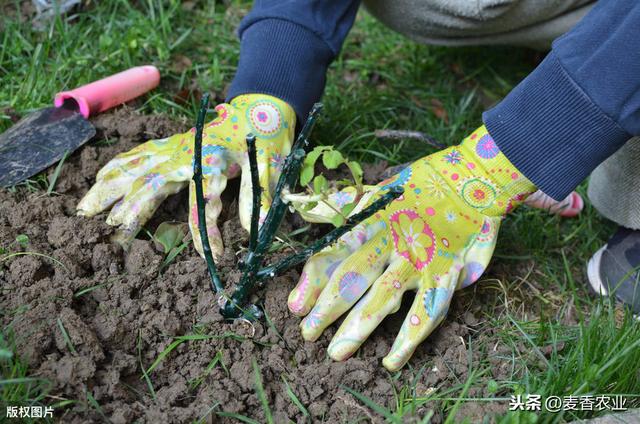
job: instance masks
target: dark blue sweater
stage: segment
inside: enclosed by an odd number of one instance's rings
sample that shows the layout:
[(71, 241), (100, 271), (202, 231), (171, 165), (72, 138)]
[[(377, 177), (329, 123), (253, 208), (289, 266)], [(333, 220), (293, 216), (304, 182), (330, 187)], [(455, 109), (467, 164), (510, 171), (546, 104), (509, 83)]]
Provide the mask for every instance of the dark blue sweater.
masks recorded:
[[(494, 108), (484, 113), (483, 120), (498, 145), (514, 165), (539, 188), (556, 199), (564, 198), (599, 164), (618, 149), (631, 135), (640, 135), (640, 0), (601, 0), (575, 28), (555, 41), (551, 52), (539, 66)], [(355, 17), (360, 1), (318, 0), (256, 0), (252, 10), (240, 25), (241, 49), (239, 66), (229, 93), (229, 99), (244, 93), (263, 93), (275, 96), (291, 104), (300, 118), (306, 116), (312, 104), (322, 96), (327, 68), (338, 53)]]

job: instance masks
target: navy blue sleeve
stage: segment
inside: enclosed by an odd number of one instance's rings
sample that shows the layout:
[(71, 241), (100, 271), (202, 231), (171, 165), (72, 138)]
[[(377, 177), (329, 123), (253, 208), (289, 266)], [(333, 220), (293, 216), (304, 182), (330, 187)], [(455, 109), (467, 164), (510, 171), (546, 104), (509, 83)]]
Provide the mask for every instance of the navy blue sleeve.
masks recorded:
[(618, 149), (632, 136), (640, 133), (640, 2), (633, 0), (601, 0), (572, 30), (555, 41), (552, 50), (541, 64), (501, 102), (483, 115), (484, 123), (500, 148), (513, 164), (540, 189), (556, 199), (564, 198), (597, 166)]
[(345, 38), (353, 23), (360, 1), (356, 0), (256, 0), (251, 11), (243, 20), (239, 29), (241, 44), (238, 68), (227, 97), (229, 100), (241, 94), (252, 93), (268, 94), (282, 99), (293, 107), (299, 119), (304, 119), (313, 104), (320, 99), (325, 85), (327, 67), (338, 54)]

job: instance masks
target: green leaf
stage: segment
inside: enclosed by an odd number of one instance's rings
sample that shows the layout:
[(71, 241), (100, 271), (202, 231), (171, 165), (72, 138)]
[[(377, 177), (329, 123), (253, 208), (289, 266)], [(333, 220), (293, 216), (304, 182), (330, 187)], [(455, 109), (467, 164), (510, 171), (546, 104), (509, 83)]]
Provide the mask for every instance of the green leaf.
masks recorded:
[(53, 193), (57, 180), (58, 179), (61, 172), (62, 167), (69, 153), (68, 149), (67, 151), (65, 151), (56, 168), (53, 174), (49, 180), (47, 191), (47, 195), (51, 195)]
[(285, 385), (286, 392), (294, 404), (300, 411), (303, 415), (306, 418), (310, 417), (310, 415), (308, 411), (301, 402), (295, 394), (293, 390), (284, 376), (281, 376), (282, 379)]
[(339, 187), (352, 187), (354, 182), (352, 180), (346, 179), (342, 179), (335, 181), (336, 186)]
[(77, 354), (76, 350), (69, 335), (64, 326), (60, 318), (57, 318), (57, 323), (60, 330), (62, 334), (63, 338), (69, 349), (72, 353)]
[(309, 166), (304, 165), (301, 171), (300, 176), (300, 185), (304, 187), (308, 185), (312, 179), (314, 174), (314, 165), (312, 164), (313, 165)]
[(222, 351), (218, 351), (214, 357), (209, 363), (204, 372), (197, 378), (191, 379), (189, 382), (189, 386), (192, 390), (198, 387), (212, 371), (219, 362), (222, 368), (226, 371), (227, 375), (229, 374), (228, 369), (222, 361)]
[(153, 236), (153, 239), (156, 243), (158, 248), (162, 247), (163, 252), (166, 254), (170, 253), (174, 248), (181, 244), (187, 233), (187, 224), (185, 223), (173, 221), (168, 221), (160, 224), (157, 228)]
[(317, 160), (324, 151), (330, 149), (330, 146), (316, 146), (312, 151), (308, 153), (305, 157), (300, 175), (300, 185), (305, 186), (309, 184), (313, 178), (315, 164)]
[(345, 220), (343, 216), (339, 214), (336, 214), (332, 219), (331, 221), (332, 223), (335, 227), (338, 227), (344, 224)]
[(216, 415), (223, 417), (225, 417), (234, 418), (235, 420), (249, 424), (260, 424), (259, 422), (243, 415), (237, 414), (238, 413), (233, 413), (221, 411), (215, 411)]
[(328, 188), (328, 182), (322, 173), (321, 175), (316, 176), (313, 181), (313, 189), (316, 194), (320, 194), (327, 190)]
[(361, 183), (363, 175), (363, 171), (361, 166), (358, 162), (354, 161), (348, 161), (347, 164), (356, 182), (357, 183)]
[(309, 211), (315, 208), (318, 204), (318, 202), (310, 202), (306, 204), (304, 204), (302, 205), (300, 209), (300, 210), (305, 211)]
[[(181, 344), (188, 341), (194, 341), (211, 340), (224, 339), (228, 338), (239, 341), (244, 341), (245, 339), (234, 333), (226, 332), (220, 335), (198, 334), (191, 334), (175, 337), (173, 342), (170, 343), (158, 356), (151, 366), (146, 370), (146, 374), (150, 374), (163, 360), (168, 355), (177, 347)], [(141, 381), (145, 376), (140, 376)]]
[(354, 201), (354, 202), (344, 205), (341, 211), (343, 215), (348, 217), (349, 215), (354, 209), (358, 203), (358, 201)]
[(332, 149), (332, 147), (330, 146), (317, 146), (310, 152), (306, 155), (305, 160), (305, 164), (307, 163), (314, 164), (323, 152)]
[(98, 43), (101, 48), (109, 48), (113, 43), (113, 39), (109, 36), (105, 34), (101, 34), (98, 39)]
[(345, 162), (343, 155), (339, 151), (333, 150), (326, 150), (323, 155), (323, 162), (324, 166), (328, 169), (335, 169), (341, 164)]
[(487, 389), (488, 393), (493, 394), (494, 394), (498, 391), (499, 387), (498, 383), (494, 380), (492, 379), (487, 382)]
[(24, 247), (29, 243), (29, 237), (25, 234), (19, 234), (15, 239), (17, 243)]

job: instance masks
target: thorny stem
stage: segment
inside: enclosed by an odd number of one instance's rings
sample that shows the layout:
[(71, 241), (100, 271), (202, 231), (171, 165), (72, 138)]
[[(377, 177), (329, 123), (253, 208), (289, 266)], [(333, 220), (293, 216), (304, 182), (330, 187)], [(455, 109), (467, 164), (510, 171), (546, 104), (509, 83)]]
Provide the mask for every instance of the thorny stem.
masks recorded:
[(288, 257), (275, 264), (260, 269), (256, 274), (256, 279), (260, 280), (274, 277), (296, 265), (305, 261), (311, 256), (330, 244), (349, 231), (355, 226), (361, 222), (387, 206), (391, 202), (401, 195), (404, 191), (402, 187), (393, 187), (387, 192), (362, 211), (348, 218), (343, 225), (333, 230), (315, 242), (313, 245), (306, 248), (294, 255)]
[(276, 231), (280, 225), (286, 211), (287, 205), (282, 198), (282, 191), (285, 186), (290, 187), (290, 182), (295, 180), (299, 172), (300, 167), (305, 155), (304, 149), (297, 149), (290, 154), (285, 161), (284, 167), (276, 188), (272, 204), (263, 225), (258, 234), (258, 240), (255, 252), (256, 257), (254, 265), (260, 266), (259, 259), (262, 254), (266, 251), (271, 244)]
[(193, 179), (195, 187), (198, 222), (198, 227), (202, 245), (203, 251), (207, 265), (208, 271), (211, 281), (211, 288), (214, 293), (222, 292), (223, 287), (217, 272), (210, 245), (208, 233), (206, 225), (205, 208), (205, 201), (203, 192), (202, 177), (202, 136), (205, 117), (209, 101), (209, 95), (205, 93), (202, 98), (197, 118), (194, 145)]
[(252, 208), (250, 230), (249, 249), (250, 253), (255, 251), (257, 244), (261, 198), (261, 187), (259, 181), (259, 177), (256, 153), (256, 137), (252, 134), (247, 134), (246, 141), (247, 145), (252, 187)]
[(271, 206), (263, 224), (258, 233), (258, 239), (254, 257), (247, 261), (247, 270), (251, 271), (252, 265), (255, 271), (261, 266), (261, 256), (269, 247), (286, 211), (287, 206), (282, 197), (283, 190), (293, 187), (299, 174), (299, 170), (306, 154), (305, 149), (308, 145), (308, 137), (322, 108), (322, 104), (315, 103), (304, 125), (292, 147), (291, 151), (284, 161), (283, 170), (277, 182)]
[(294, 186), (305, 155), (305, 149), (308, 144), (308, 137), (322, 108), (322, 104), (316, 103), (313, 107), (308, 118), (293, 145), (291, 151), (284, 161), (283, 170), (278, 180), (273, 196), (273, 201), (261, 228), (259, 229), (255, 249), (249, 251), (246, 257), (243, 274), (233, 294), (221, 310), (222, 315), (227, 318), (237, 317), (241, 312), (240, 308), (248, 295), (255, 287), (257, 282), (255, 275), (262, 265), (265, 253), (272, 242), (276, 232), (281, 223), (287, 208), (287, 205), (282, 198), (283, 189)]
[(309, 113), (308, 117), (295, 142), (292, 148), (292, 152), (299, 148), (306, 149), (308, 146), (308, 138), (318, 117), (322, 111), (323, 107), (322, 103), (315, 103)]
[[(277, 275), (307, 259), (312, 255), (336, 240), (359, 223), (382, 209), (403, 193), (402, 187), (394, 187), (362, 211), (347, 219), (344, 225), (333, 230), (308, 248), (275, 264), (261, 269), (264, 255), (271, 244), (277, 230), (281, 223), (287, 208), (287, 202), (283, 198), (283, 191), (287, 191), (295, 185), (308, 143), (308, 137), (322, 106), (316, 103), (284, 163), (282, 172), (276, 186), (272, 204), (261, 228), (258, 230), (258, 218), (260, 203), (260, 190), (255, 151), (255, 137), (250, 134), (247, 138), (247, 143), (253, 188), (253, 207), (251, 221), (250, 248), (243, 267), (243, 275), (234, 292), (221, 308), (222, 315), (226, 318), (236, 318), (242, 316), (249, 319), (257, 319), (263, 314), (256, 305), (246, 303), (246, 299), (259, 281)], [(215, 291), (222, 291), (222, 286), (216, 272), (208, 241), (208, 237), (204, 223), (204, 199), (202, 195), (201, 146), (202, 130), (208, 95), (203, 98), (196, 128), (196, 141), (194, 171), (199, 222), (199, 228), (209, 271)]]
[(295, 151), (291, 152), (285, 161), (282, 174), (281, 174), (270, 209), (264, 222), (258, 233), (257, 242), (255, 250), (249, 251), (246, 257), (243, 274), (233, 294), (230, 299), (224, 306), (221, 313), (224, 317), (228, 318), (237, 317), (240, 312), (240, 307), (244, 303), (247, 296), (252, 292), (256, 285), (255, 275), (262, 265), (265, 253), (272, 242), (278, 227), (279, 227), (286, 211), (288, 205), (281, 199), (282, 186), (284, 186), (284, 181), (288, 181), (293, 178), (295, 180), (305, 154), (303, 149), (298, 149)]

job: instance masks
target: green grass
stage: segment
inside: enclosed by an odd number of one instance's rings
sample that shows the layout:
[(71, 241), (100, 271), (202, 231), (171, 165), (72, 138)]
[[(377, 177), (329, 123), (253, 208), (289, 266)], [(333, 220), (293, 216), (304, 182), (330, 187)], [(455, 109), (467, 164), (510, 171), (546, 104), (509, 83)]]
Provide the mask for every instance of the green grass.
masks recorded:
[[(222, 90), (224, 84), (233, 74), (237, 60), (234, 53), (239, 47), (232, 29), (240, 19), (240, 13), (224, 15), (224, 9), (212, 1), (198, 6), (194, 12), (186, 11), (179, 1), (162, 1), (154, 0), (135, 2), (116, 0), (107, 2), (97, 2), (71, 22), (60, 18), (53, 22), (45, 32), (33, 30), (26, 17), (1, 17), (0, 54), (0, 107), (10, 107), (20, 114), (51, 104), (55, 92), (74, 87), (131, 67), (144, 64), (154, 64), (160, 68), (162, 76), (161, 88), (146, 96), (141, 107), (144, 112), (164, 112), (177, 115), (192, 114), (196, 109), (196, 99), (189, 97), (187, 103), (178, 105), (174, 100), (175, 94), (181, 90), (189, 88), (193, 82), (201, 89)], [(6, 129), (10, 124), (9, 117), (0, 115), (0, 130)], [(185, 57), (191, 61), (191, 66), (179, 67), (174, 64), (180, 59), (187, 63)]]
[(47, 192), (46, 190), (47, 195), (51, 195), (54, 191), (55, 186), (58, 178), (62, 169), (62, 167), (69, 153), (69, 151), (65, 151), (62, 157), (58, 163), (48, 185)]
[(77, 352), (60, 318), (57, 318), (57, 324), (60, 331), (62, 335), (66, 345), (71, 353), (76, 354), (77, 354)]
[(136, 347), (137, 350), (138, 362), (150, 395), (154, 402), (157, 401), (157, 398), (153, 383), (150, 378), (142, 361), (142, 331), (139, 329)]
[[(443, 412), (450, 422), (456, 422), (454, 411), (470, 401), (486, 402), (521, 393), (565, 395), (596, 393), (640, 394), (640, 326), (611, 306), (589, 297), (584, 287), (584, 263), (615, 228), (587, 205), (580, 219), (564, 220), (536, 211), (522, 208), (504, 222), (491, 272), (473, 289), (465, 292), (471, 304), (482, 298), (481, 312), (485, 321), (466, 343), (470, 351), (490, 352), (491, 347), (481, 336), (496, 327), (500, 330), (492, 337), (510, 349), (511, 375), (501, 380), (489, 379), (490, 364), (482, 362), (469, 370), (469, 379), (437, 388), (427, 396), (415, 391), (420, 372), (427, 372), (432, 364), (415, 364), (415, 379), (401, 382), (398, 375), (389, 376), (397, 387), (395, 406), (375, 405), (354, 393), (361, 405), (394, 422), (419, 413), (421, 420), (431, 412)], [(165, 113), (194, 119), (201, 92), (208, 91), (221, 100), (234, 74), (240, 48), (234, 31), (251, 2), (201, 0), (189, 11), (177, 0), (95, 1), (70, 22), (58, 18), (43, 33), (33, 29), (26, 18), (3, 14), (0, 26), (0, 132), (12, 125), (8, 114), (1, 111), (8, 106), (21, 115), (50, 104), (55, 93), (136, 65), (154, 64), (161, 70), (161, 86), (134, 104), (143, 113)], [(354, 159), (366, 162), (385, 160), (392, 164), (402, 163), (435, 151), (417, 140), (383, 141), (374, 138), (375, 129), (422, 130), (446, 144), (455, 144), (480, 123), (482, 111), (508, 93), (511, 88), (534, 68), (534, 52), (515, 48), (447, 48), (418, 45), (388, 30), (361, 12), (340, 56), (330, 69), (324, 98), (325, 112), (313, 135), (318, 144), (331, 144)], [(28, 368), (14, 353), (5, 328), (1, 333), (2, 401), (19, 403), (42, 402), (47, 392), (46, 383), (32, 377)], [(152, 370), (175, 346), (191, 339), (177, 339), (146, 369), (143, 377), (153, 397)], [(538, 422), (561, 422), (596, 414), (545, 414), (538, 416)], [(41, 175), (26, 185), (29, 190), (43, 192), (56, 186)], [(302, 415), (307, 410), (284, 379), (282, 388)], [(534, 417), (527, 413), (504, 414), (503, 422), (528, 422)], [(468, 393), (484, 390), (489, 384), (491, 396), (486, 399)], [(548, 355), (541, 354), (545, 347), (563, 345)], [(215, 413), (229, 417), (214, 404)], [(235, 416), (246, 422), (253, 422), (249, 417)], [(296, 243), (287, 237), (280, 244)]]
[(255, 358), (252, 362), (252, 366), (254, 374), (254, 383), (256, 390), (257, 395), (260, 401), (265, 416), (265, 420), (268, 424), (272, 424), (274, 423), (272, 415), (267, 396), (264, 389), (261, 371)]
[(227, 367), (223, 361), (222, 351), (218, 351), (214, 357), (209, 363), (201, 375), (197, 378), (189, 381), (189, 385), (190, 389), (194, 389), (204, 382), (205, 379), (219, 364), (228, 376), (229, 375), (229, 371)]
[(5, 418), (7, 406), (50, 406), (50, 400), (46, 399), (50, 389), (51, 384), (48, 380), (32, 375), (27, 363), (15, 355), (15, 336), (10, 327), (3, 327), (0, 333), (0, 411), (2, 411), (0, 417)]
[(64, 269), (66, 272), (68, 269), (63, 263), (56, 259), (48, 255), (36, 252), (27, 251), (25, 252), (16, 252), (3, 255), (0, 259), (0, 263), (5, 261), (13, 257), (20, 256), (37, 256), (45, 258)]
[(183, 343), (191, 341), (200, 341), (227, 338), (231, 338), (239, 341), (244, 340), (244, 338), (235, 334), (230, 332), (222, 335), (193, 334), (175, 337), (173, 342), (172, 342), (161, 352), (153, 363), (144, 373), (144, 378), (147, 378), (160, 363), (175, 349)]
[[(540, 394), (543, 399), (548, 396), (575, 396), (623, 394), (627, 397), (627, 407), (640, 407), (640, 324), (628, 313), (621, 318), (615, 316), (615, 308), (606, 302), (595, 304), (589, 322), (568, 326), (546, 321), (517, 322), (512, 316), (490, 319), (492, 327), (501, 329), (498, 335), (502, 343), (511, 344), (513, 351), (504, 359), (512, 358), (514, 365), (511, 376), (501, 381), (488, 380), (493, 392), (490, 397), (468, 396), (470, 387), (482, 387), (487, 381), (485, 377), (490, 374), (490, 363), (481, 363), (470, 369), (467, 380), (458, 383), (434, 388), (433, 392), (424, 397), (417, 394), (415, 382), (408, 382), (396, 394), (395, 408), (386, 407), (349, 388), (344, 389), (388, 422), (401, 422), (408, 417), (429, 416), (434, 409), (445, 411), (448, 421), (461, 422), (455, 412), (464, 402), (502, 402), (506, 406), (511, 395), (522, 394)], [(536, 414), (524, 411), (505, 413), (499, 421), (503, 423), (554, 422), (567, 422), (595, 415), (594, 413), (570, 411), (555, 413), (546, 411)], [(526, 347), (538, 352), (548, 346), (553, 346), (547, 358), (540, 362), (538, 354), (531, 355)], [(469, 341), (469, 350), (484, 348)]]
[(309, 421), (311, 418), (310, 414), (307, 409), (302, 403), (289, 384), (285, 376), (281, 376), (287, 394), (291, 400), (291, 401), (298, 409), (301, 413), (305, 421)]

